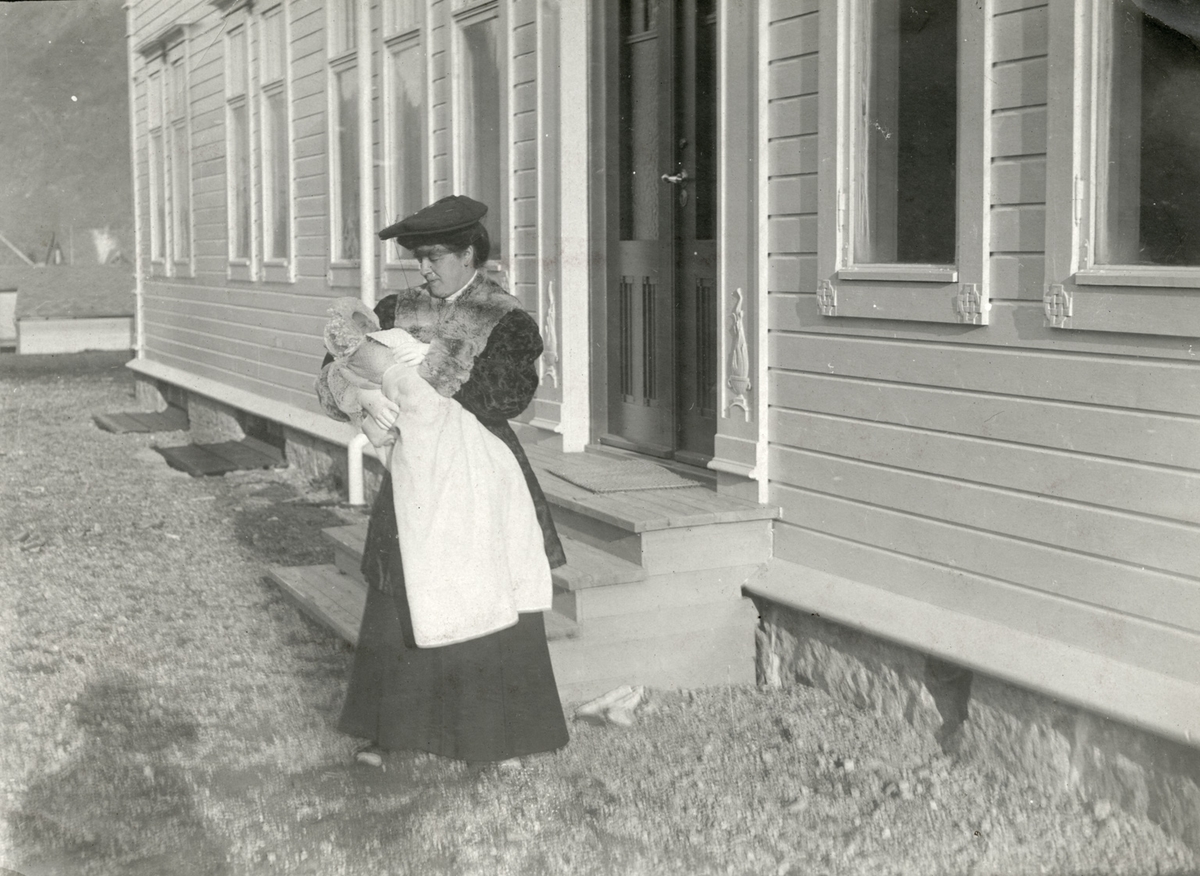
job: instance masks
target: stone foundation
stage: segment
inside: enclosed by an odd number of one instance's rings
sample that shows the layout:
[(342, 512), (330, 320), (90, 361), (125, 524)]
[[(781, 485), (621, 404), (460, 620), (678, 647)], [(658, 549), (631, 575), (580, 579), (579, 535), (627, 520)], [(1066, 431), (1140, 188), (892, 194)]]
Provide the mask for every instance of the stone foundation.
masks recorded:
[(228, 441), (241, 441), (245, 436), (238, 410), (211, 399), (193, 393), (188, 395), (186, 408), (188, 412), (191, 440), (195, 443), (216, 443)]
[(761, 619), (757, 634), (758, 646), (757, 675), (760, 685), (779, 686), (794, 681), (824, 690), (844, 701), (874, 713), (904, 718), (921, 731), (936, 734), (942, 726), (943, 720), (932, 694), (925, 684), (925, 659), (923, 655), (807, 614), (757, 600)]
[(757, 635), (757, 674), (760, 685), (779, 686), (796, 682), (817, 687), (846, 702), (876, 713), (904, 719), (919, 730), (936, 736), (946, 751), (1033, 782), (1055, 794), (1076, 793), (1093, 806), (1116, 806), (1149, 819), (1200, 852), (1200, 750), (1184, 746), (1017, 686), (936, 660), (921, 653), (787, 607), (756, 598), (761, 617)]

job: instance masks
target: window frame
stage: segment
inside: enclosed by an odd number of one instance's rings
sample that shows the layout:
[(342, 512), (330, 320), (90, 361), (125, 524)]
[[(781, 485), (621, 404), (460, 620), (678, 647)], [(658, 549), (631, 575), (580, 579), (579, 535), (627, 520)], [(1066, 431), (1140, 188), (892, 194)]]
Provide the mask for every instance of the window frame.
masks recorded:
[[(295, 190), (289, 2), (282, 0), (258, 13), (259, 50), (258, 57), (257, 101), (259, 117), (258, 157), (261, 174), (262, 195), (259, 201), (259, 225), (262, 279), (272, 282), (295, 283), (295, 249), (296, 245)], [(281, 97), (284, 102), (284, 165), (286, 177), (287, 218), (287, 256), (274, 256), (268, 237), (274, 234), (273, 199), (273, 173), (278, 156), (274, 155), (272, 137), (273, 131), (269, 104), (272, 99)], [(278, 15), (282, 41), (279, 47), (279, 75), (269, 78), (267, 37), (269, 17)]]
[(1043, 293), (1044, 325), (1051, 328), (1192, 337), (1200, 335), (1200, 266), (1126, 265), (1096, 265), (1094, 242), (1100, 229), (1099, 161), (1107, 107), (1103, 102), (1106, 52), (1112, 51), (1105, 39), (1104, 15), (1111, 14), (1111, 0), (1050, 3), (1049, 24), (1046, 263)]
[[(227, 242), (227, 275), (229, 280), (252, 281), (257, 279), (256, 185), (255, 134), (253, 103), (254, 78), (252, 20), (245, 6), (230, 10), (224, 36), (225, 78), (224, 93)], [(237, 175), (235, 161), (233, 113), (239, 108), (245, 110), (246, 126), (245, 141), (241, 146), (245, 153), (247, 166), (246, 214), (248, 251), (244, 256), (236, 253), (237, 218), (235, 214)], [(230, 50), (232, 40), (240, 31), (244, 40), (242, 91), (235, 91), (232, 74), (234, 59)]]
[(958, 25), (957, 106), (956, 261), (949, 265), (854, 263), (851, 249), (856, 218), (852, 195), (860, 159), (849, 127), (860, 92), (856, 49), (857, 29), (870, 0), (826, 0), (821, 10), (818, 111), (819, 126), (818, 243), (816, 301), (822, 316), (986, 325), (990, 315), (991, 184), (992, 44), (993, 0), (960, 0)]
[[(168, 150), (170, 174), (168, 183), (170, 219), (168, 223), (171, 240), (171, 269), (176, 276), (193, 277), (195, 269), (194, 199), (193, 166), (191, 159), (190, 57), (187, 40), (180, 38), (168, 47), (165, 60), (165, 70), (170, 72), (171, 79), (178, 78), (178, 82), (171, 82), (170, 99), (167, 104), (169, 114), (164, 123), (170, 134), (170, 146)], [(185, 169), (175, 167), (179, 142), (183, 144), (182, 154), (188, 157)], [(179, 191), (182, 186), (186, 191), (186, 206), (180, 215)], [(186, 253), (180, 256), (180, 242), (186, 242)], [(181, 105), (174, 105), (177, 96)]]
[[(387, 157), (383, 170), (385, 224), (400, 220), (403, 211), (397, 200), (398, 165), (397, 158), (400, 152), (395, 129), (394, 103), (396, 98), (396, 54), (416, 47), (421, 57), (422, 100), (420, 105), (422, 149), (422, 206), (432, 201), (432, 178), (430, 157), (433, 139), (428, 108), (432, 88), (427, 50), (430, 43), (428, 28), (428, 12), (424, 0), (387, 0), (384, 14), (382, 116), (384, 153)], [(403, 257), (393, 241), (381, 249), (381, 273), (384, 289), (403, 289), (423, 282), (415, 259)]]
[[(513, 162), (510, 128), (511, 105), (509, 91), (511, 53), (507, 4), (498, 0), (454, 0), (451, 13), (452, 37), (450, 41), (451, 63), (451, 106), (450, 121), (452, 149), (451, 177), (455, 191), (465, 194), (461, 189), (467, 155), (464, 138), (458, 134), (466, 127), (461, 114), (467, 103), (462, 93), (466, 84), (462, 62), (465, 52), (463, 31), (466, 27), (491, 19), (496, 19), (499, 62), (497, 71), (500, 129), (500, 205), (487, 204), (489, 210), (498, 213), (497, 226), (500, 230), (501, 241), (492, 241), (492, 252), (483, 269), (503, 284), (507, 282), (508, 266), (513, 264), (512, 249), (515, 243), (515, 235), (511, 226), (510, 195), (510, 175)], [(501, 256), (494, 256), (498, 248)]]
[[(329, 264), (327, 280), (332, 287), (358, 288), (360, 280), (360, 259), (341, 258), (339, 244), (342, 234), (340, 206), (343, 183), (340, 171), (341, 159), (338, 135), (339, 117), (337, 84), (339, 74), (348, 73), (357, 74), (357, 33), (356, 22), (357, 8), (355, 0), (330, 0), (325, 4), (326, 20), (326, 83), (328, 128), (327, 133), (329, 215), (328, 228)], [(361, 103), (362, 98), (355, 82), (356, 101)], [(357, 154), (354, 158), (357, 185), (357, 158)]]
[[(166, 64), (163, 56), (159, 55), (151, 62), (147, 75), (147, 145), (150, 246), (149, 260), (152, 276), (170, 277), (170, 229), (172, 212), (167, 192), (170, 184), (170, 176), (167, 164)], [(161, 220), (157, 208), (160, 203), (163, 211)]]

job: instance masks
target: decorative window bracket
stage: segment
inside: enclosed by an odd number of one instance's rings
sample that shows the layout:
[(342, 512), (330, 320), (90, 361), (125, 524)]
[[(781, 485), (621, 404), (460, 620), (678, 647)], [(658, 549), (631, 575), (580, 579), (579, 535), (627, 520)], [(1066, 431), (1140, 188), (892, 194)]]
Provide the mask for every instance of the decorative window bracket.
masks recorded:
[(554, 281), (550, 281), (547, 286), (546, 305), (543, 329), (543, 378), (553, 386), (557, 388), (559, 384), (557, 369), (557, 363), (559, 359), (557, 347), (556, 312), (555, 287)]
[(1046, 290), (1043, 297), (1044, 310), (1046, 325), (1057, 328), (1066, 328), (1068, 322), (1072, 316), (1073, 301), (1070, 292), (1061, 284), (1052, 284)]
[(745, 332), (743, 304), (744, 292), (739, 286), (734, 293), (734, 302), (731, 312), (731, 330), (732, 336), (726, 385), (731, 393), (724, 415), (729, 417), (734, 407), (741, 407), (747, 423), (750, 419), (749, 403), (746, 395), (750, 390), (748, 345)]
[(816, 295), (820, 313), (824, 316), (837, 316), (837, 290), (829, 280), (823, 279), (818, 282)]
[(957, 322), (964, 324), (983, 325), (987, 324), (986, 315), (990, 305), (984, 300), (979, 284), (962, 284), (954, 298), (953, 304)]

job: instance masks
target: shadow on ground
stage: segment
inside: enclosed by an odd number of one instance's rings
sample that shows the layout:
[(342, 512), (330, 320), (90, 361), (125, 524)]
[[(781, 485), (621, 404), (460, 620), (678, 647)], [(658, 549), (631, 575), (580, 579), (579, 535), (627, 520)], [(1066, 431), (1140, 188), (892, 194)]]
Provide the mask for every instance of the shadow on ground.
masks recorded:
[(198, 729), (192, 716), (170, 703), (164, 705), (145, 685), (126, 675), (94, 678), (71, 705), (76, 734), (62, 743), (70, 747), (59, 767), (31, 784), (12, 820), (12, 839), (25, 874), (56, 873), (119, 872), (136, 876), (169, 873), (181, 876), (215, 876), (229, 872), (226, 847), (209, 835), (186, 776), (172, 763), (174, 751), (195, 741)]

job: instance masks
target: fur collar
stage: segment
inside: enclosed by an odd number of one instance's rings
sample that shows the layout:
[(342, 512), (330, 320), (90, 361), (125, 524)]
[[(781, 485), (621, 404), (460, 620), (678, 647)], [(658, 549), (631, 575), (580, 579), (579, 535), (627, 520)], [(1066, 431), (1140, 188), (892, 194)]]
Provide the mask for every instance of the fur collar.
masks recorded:
[(442, 396), (453, 397), (469, 378), (476, 357), (483, 351), (494, 328), (510, 311), (520, 308), (520, 302), (479, 271), (455, 301), (448, 302), (431, 297), (424, 286), (403, 291), (397, 294), (394, 325), (412, 333), (418, 340), (432, 344), (418, 371)]

